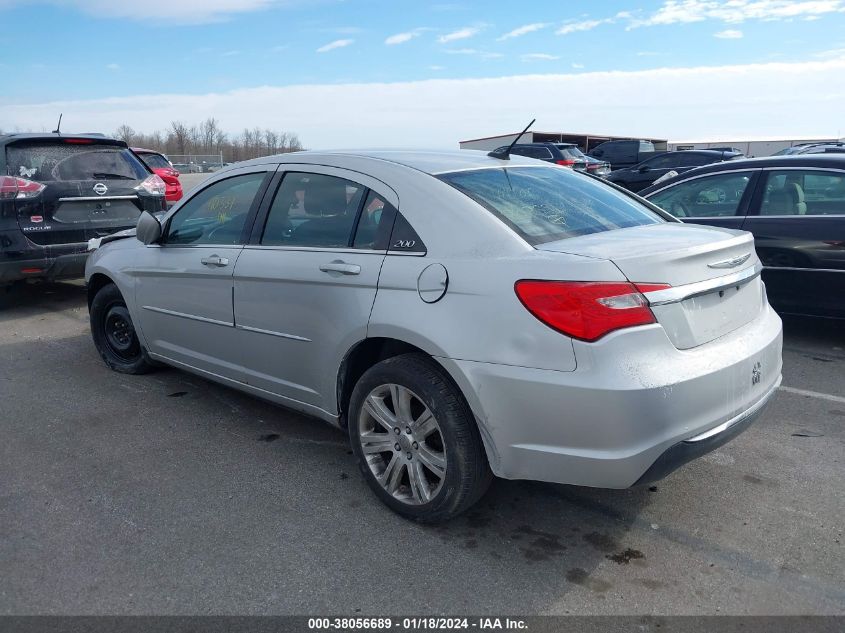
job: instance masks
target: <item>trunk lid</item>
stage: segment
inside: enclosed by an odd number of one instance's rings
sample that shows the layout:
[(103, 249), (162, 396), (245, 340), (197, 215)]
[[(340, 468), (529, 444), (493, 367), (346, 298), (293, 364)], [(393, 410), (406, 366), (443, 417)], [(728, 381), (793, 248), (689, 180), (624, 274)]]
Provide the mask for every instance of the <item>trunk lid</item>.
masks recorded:
[(677, 349), (687, 349), (709, 342), (746, 324), (758, 316), (764, 305), (764, 293), (759, 276), (760, 268), (751, 233), (719, 228), (673, 223), (664, 223), (609, 231), (537, 245), (539, 250), (567, 253), (612, 261), (631, 282), (642, 284), (670, 284), (670, 289), (645, 293), (656, 317)]

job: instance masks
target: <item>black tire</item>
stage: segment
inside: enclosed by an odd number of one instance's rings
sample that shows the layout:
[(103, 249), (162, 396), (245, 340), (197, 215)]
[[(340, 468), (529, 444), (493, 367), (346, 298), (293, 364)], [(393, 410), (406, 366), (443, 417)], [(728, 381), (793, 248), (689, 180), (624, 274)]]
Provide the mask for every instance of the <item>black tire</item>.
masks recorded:
[(90, 307), (90, 325), (95, 346), (106, 364), (114, 371), (129, 374), (146, 374), (155, 368), (140, 343), (124, 300), (116, 285), (108, 284), (100, 289), (95, 296)]
[[(484, 495), (493, 478), (474, 416), (460, 391), (443, 369), (425, 354), (414, 353), (393, 357), (378, 363), (365, 372), (356, 384), (351, 397), (348, 420), (350, 442), (360, 469), (369, 486), (385, 504), (400, 515), (422, 523), (436, 523), (449, 520), (467, 510)], [(414, 405), (427, 407), (437, 423), (436, 440), (445, 458), (445, 475), (439, 478), (439, 487), (428, 502), (400, 500), (380, 484), (365, 454), (360, 433), (367, 423), (373, 425), (373, 418), (362, 412), (366, 397), (389, 385), (398, 385), (410, 391), (415, 398)], [(407, 465), (403, 475), (405, 490), (414, 489), (409, 480), (411, 466)], [(390, 450), (376, 457), (387, 470), (387, 461), (391, 458)], [(404, 461), (404, 449), (396, 449), (399, 458)], [(419, 457), (408, 452), (408, 462)], [(403, 430), (396, 437), (405, 437)], [(424, 470), (426, 474), (431, 478), (431, 471)]]

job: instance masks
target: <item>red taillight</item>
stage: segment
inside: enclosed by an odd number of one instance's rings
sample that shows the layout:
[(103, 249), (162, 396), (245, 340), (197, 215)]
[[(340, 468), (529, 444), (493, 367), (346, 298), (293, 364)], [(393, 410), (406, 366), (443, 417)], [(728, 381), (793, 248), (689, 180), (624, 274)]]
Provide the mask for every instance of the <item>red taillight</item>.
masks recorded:
[(566, 160), (557, 160), (554, 162), (558, 165), (570, 167), (574, 165), (577, 161), (570, 159)]
[(90, 139), (74, 138), (67, 138), (63, 141), (68, 144), (91, 144), (94, 142)]
[(639, 287), (627, 282), (585, 282), (530, 280), (520, 280), (515, 285), (516, 294), (525, 307), (544, 324), (568, 336), (590, 342), (595, 341), (614, 330), (657, 322), (642, 292), (668, 288), (665, 284), (640, 284)]
[(145, 192), (151, 195), (164, 196), (166, 191), (166, 185), (162, 178), (156, 174), (151, 174), (134, 189)]
[(36, 197), (47, 187), (43, 184), (25, 179), (12, 176), (0, 176), (0, 199), (27, 199)]

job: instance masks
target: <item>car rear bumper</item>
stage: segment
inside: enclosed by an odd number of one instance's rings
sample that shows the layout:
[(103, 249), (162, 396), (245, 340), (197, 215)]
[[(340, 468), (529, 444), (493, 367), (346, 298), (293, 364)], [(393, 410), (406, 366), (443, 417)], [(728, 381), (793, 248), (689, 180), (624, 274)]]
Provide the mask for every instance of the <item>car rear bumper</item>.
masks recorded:
[[(608, 488), (623, 488), (664, 476), (687, 461), (718, 447), (752, 424), (781, 382), (782, 329), (779, 317), (767, 305), (757, 319), (720, 338), (690, 350), (676, 350), (659, 324), (616, 332), (593, 344), (575, 343), (578, 368), (565, 372), (439, 358), (459, 384), (477, 417), (493, 473), (506, 479), (527, 479)], [(718, 428), (719, 432), (695, 442), (695, 437)]]
[(0, 285), (31, 278), (44, 279), (80, 278), (84, 276), (85, 265), (88, 255), (86, 242), (78, 244), (65, 244), (60, 246), (38, 247), (30, 250), (0, 251)]

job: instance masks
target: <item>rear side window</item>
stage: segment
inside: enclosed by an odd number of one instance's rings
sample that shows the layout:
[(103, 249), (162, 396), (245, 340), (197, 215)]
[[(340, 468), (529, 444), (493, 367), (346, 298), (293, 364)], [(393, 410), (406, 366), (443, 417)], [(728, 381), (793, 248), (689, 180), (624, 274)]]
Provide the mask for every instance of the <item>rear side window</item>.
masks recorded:
[(636, 226), (661, 223), (666, 220), (628, 196), (590, 178), (557, 168), (531, 167), (488, 169), (443, 174), (438, 177), (478, 203), (504, 222), (530, 244), (535, 245), (571, 237)]
[(345, 248), (349, 246), (359, 208), (365, 192), (364, 186), (339, 177), (311, 173), (289, 172), (284, 177), (271, 206), (261, 241), (262, 245), (310, 247)]
[(152, 169), (170, 168), (171, 166), (169, 162), (161, 154), (144, 153), (139, 155), (143, 162)]
[(150, 174), (135, 155), (127, 149), (122, 147), (96, 144), (44, 143), (35, 144), (9, 145), (6, 149), (7, 170), (9, 174), (41, 182), (91, 180), (143, 180)]
[(794, 170), (774, 170), (768, 172), (764, 196), (760, 210), (760, 215), (768, 216), (779, 215), (845, 215), (845, 172), (831, 172), (815, 170)]

